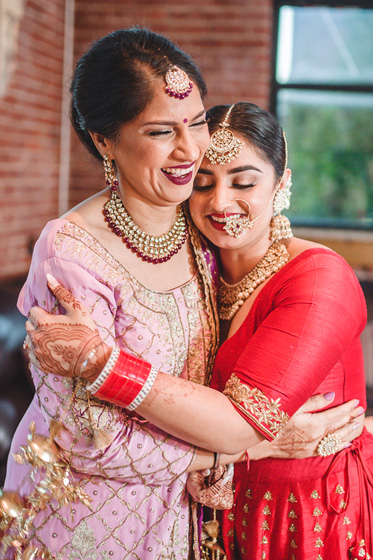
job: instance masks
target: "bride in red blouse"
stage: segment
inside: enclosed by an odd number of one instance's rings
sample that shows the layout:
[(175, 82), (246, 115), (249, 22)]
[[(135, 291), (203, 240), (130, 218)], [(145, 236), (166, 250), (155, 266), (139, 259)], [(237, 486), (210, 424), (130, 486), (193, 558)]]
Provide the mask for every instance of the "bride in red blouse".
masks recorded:
[[(239, 103), (233, 106), (216, 106), (210, 112), (211, 143), (196, 178), (190, 209), (194, 223), (219, 250), (220, 274), (218, 303), (224, 341), (218, 353), (212, 379), (212, 389), (158, 372), (151, 378), (139, 368), (139, 359), (133, 370), (116, 356), (105, 366), (102, 381), (95, 385), (99, 397), (127, 406), (130, 399), (139, 414), (170, 433), (202, 448), (217, 452), (232, 454), (249, 448), (264, 439), (272, 440), (278, 436), (296, 410), (311, 396), (320, 393), (336, 393), (333, 405), (357, 398), (366, 409), (363, 357), (359, 337), (366, 323), (366, 305), (357, 278), (343, 258), (326, 247), (293, 237), (289, 222), (280, 212), (289, 205), (291, 171), (287, 167), (286, 139), (278, 122), (269, 113), (250, 103)], [(373, 453), (373, 436), (365, 430), (349, 447), (343, 448), (334, 433), (327, 434), (321, 440), (312, 458), (287, 460), (272, 458), (234, 465), (235, 498), (233, 508), (224, 512), (223, 531), (226, 552), (230, 559), (271, 560), (336, 560), (352, 558), (371, 558), (373, 526), (373, 479), (371, 468)], [(38, 364), (31, 345), (47, 332), (34, 327), (48, 322), (39, 311), (28, 325), (31, 359)], [(119, 378), (124, 384), (116, 392), (112, 389)], [(73, 329), (76, 315), (65, 319)]]

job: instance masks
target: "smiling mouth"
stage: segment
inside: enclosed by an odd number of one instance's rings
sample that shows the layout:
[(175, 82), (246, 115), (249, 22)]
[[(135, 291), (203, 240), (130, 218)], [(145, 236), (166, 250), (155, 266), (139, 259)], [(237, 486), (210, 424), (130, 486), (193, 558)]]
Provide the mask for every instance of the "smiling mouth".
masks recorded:
[(215, 215), (209, 215), (208, 217), (213, 221), (217, 223), (221, 223), (225, 224), (228, 217), (232, 218), (232, 217), (236, 219), (241, 217), (244, 215), (243, 214), (236, 214), (226, 214), (225, 216), (221, 217), (219, 217)]
[(193, 164), (188, 167), (172, 167), (162, 168), (163, 172), (171, 177), (183, 178), (193, 171), (194, 165), (195, 164)]

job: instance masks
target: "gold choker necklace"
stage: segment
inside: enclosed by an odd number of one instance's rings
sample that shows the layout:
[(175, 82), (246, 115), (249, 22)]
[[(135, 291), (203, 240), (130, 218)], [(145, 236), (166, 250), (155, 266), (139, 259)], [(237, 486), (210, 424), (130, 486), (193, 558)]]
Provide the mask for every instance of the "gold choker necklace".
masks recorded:
[(155, 236), (147, 234), (138, 227), (126, 210), (122, 201), (116, 193), (116, 189), (112, 188), (111, 197), (109, 201), (104, 205), (104, 211), (105, 219), (108, 225), (117, 236), (121, 237), (123, 241), (131, 251), (144, 261), (156, 264), (168, 261), (174, 255), (179, 251), (186, 240), (187, 236), (187, 231), (186, 222), (183, 210), (181, 206), (178, 209), (176, 218), (169, 231), (159, 236)]
[(268, 278), (283, 267), (289, 260), (289, 255), (285, 246), (281, 242), (276, 242), (270, 246), (267, 252), (252, 271), (251, 271), (241, 280), (237, 284), (229, 285), (220, 275), (220, 283), (218, 297), (219, 316), (220, 320), (231, 320), (235, 315), (239, 309), (255, 290), (257, 286), (264, 282)]

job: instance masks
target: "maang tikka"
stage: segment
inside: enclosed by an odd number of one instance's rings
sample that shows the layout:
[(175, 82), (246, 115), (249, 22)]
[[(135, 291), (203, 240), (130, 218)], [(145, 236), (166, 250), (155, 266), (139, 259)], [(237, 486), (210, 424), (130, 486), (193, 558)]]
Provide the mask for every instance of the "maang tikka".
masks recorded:
[(219, 124), (220, 129), (216, 130), (212, 135), (210, 139), (210, 143), (205, 155), (212, 164), (220, 164), (222, 165), (229, 162), (238, 157), (243, 147), (243, 142), (237, 138), (229, 128), (228, 120), (234, 105), (231, 105), (222, 123)]
[(191, 82), (187, 73), (176, 65), (172, 65), (167, 71), (164, 77), (166, 84), (166, 92), (169, 96), (174, 97), (181, 100), (189, 96), (191, 92), (193, 87), (193, 83)]

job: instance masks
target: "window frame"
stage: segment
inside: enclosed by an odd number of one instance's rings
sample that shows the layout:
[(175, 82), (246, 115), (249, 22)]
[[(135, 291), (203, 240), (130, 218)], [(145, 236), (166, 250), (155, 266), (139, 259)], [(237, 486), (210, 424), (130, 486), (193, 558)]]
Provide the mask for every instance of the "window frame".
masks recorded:
[[(373, 232), (369, 226), (347, 226), (337, 227), (327, 224), (315, 224), (311, 223), (297, 226), (293, 228), (295, 234), (326, 245), (343, 255), (355, 270), (360, 273), (361, 278), (373, 280)], [(358, 8), (373, 10), (372, 0), (341, 0), (337, 1), (319, 0), (308, 1), (302, 0), (273, 0), (274, 11), (273, 18), (273, 52), (271, 68), (270, 111), (277, 117), (277, 102), (278, 94), (282, 89), (295, 90), (364, 93), (373, 94), (373, 84), (362, 84), (356, 85), (346, 84), (304, 83), (298, 82), (283, 84), (276, 81), (276, 72), (279, 26), (279, 15), (281, 6), (302, 7)]]

